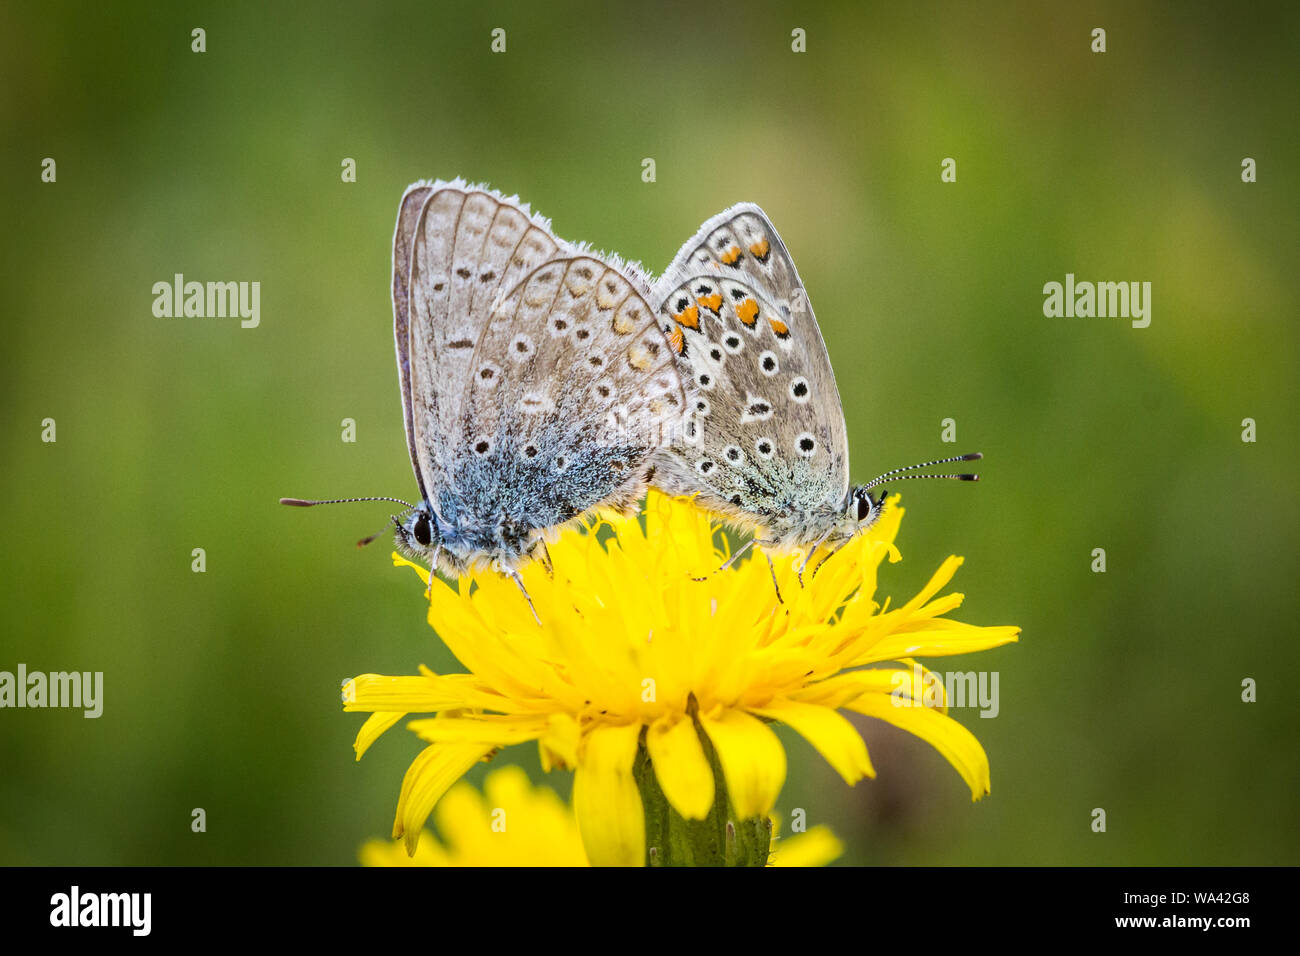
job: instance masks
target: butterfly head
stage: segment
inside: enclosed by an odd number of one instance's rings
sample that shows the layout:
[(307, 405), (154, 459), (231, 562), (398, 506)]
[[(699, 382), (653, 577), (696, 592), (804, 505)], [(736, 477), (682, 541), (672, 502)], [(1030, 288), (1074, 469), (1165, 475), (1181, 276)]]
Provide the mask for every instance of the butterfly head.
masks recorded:
[(847, 496), (846, 515), (847, 523), (855, 532), (865, 530), (875, 523), (883, 510), (888, 492), (882, 487), (877, 497), (873, 497), (868, 486), (859, 485), (852, 488)]
[(431, 559), (443, 544), (443, 537), (439, 521), (427, 501), (412, 509), (403, 520), (399, 521), (395, 518), (396, 533), (395, 538), (398, 549), (415, 558)]

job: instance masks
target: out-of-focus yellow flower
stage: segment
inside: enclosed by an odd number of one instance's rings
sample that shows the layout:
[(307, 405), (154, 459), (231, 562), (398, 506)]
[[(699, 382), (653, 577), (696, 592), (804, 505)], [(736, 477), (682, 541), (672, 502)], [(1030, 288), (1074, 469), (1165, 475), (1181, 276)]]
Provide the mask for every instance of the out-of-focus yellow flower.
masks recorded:
[[(722, 796), (731, 821), (760, 820), (769, 814), (786, 776), (786, 753), (768, 723), (782, 721), (808, 740), (850, 784), (875, 773), (862, 738), (841, 710), (877, 717), (928, 740), (960, 772), (975, 800), (989, 791), (989, 761), (975, 737), (947, 714), (943, 691), (912, 658), (960, 654), (1016, 641), (1018, 627), (977, 627), (941, 617), (961, 605), (962, 594), (938, 595), (962, 561), (950, 556), (916, 597), (896, 607), (874, 600), (879, 565), (902, 559), (894, 544), (903, 512), (895, 496), (878, 521), (800, 582), (797, 557), (774, 567), (783, 602), (777, 596), (766, 559), (746, 560), (697, 582), (691, 579), (719, 568), (718, 525), (691, 501), (650, 493), (643, 519), (608, 516), (588, 530), (568, 530), (549, 548), (554, 572), (536, 562), (521, 571), (541, 622), (540, 628), (515, 582), (491, 572), (460, 580), (458, 589), (433, 580), (427, 619), (469, 673), (358, 677), (344, 685), (345, 710), (371, 712), (354, 745), (359, 758), (376, 738), (408, 714), (434, 714), (407, 724), (428, 745), (415, 759), (403, 780), (393, 833), (414, 853), (423, 824), (439, 799), (471, 766), (499, 748), (536, 740), (544, 765), (575, 768), (574, 804), (588, 859), (598, 865), (647, 862), (645, 807), (635, 771), (641, 767), (673, 811), (688, 821), (714, 820)], [(412, 566), (428, 582), (428, 573), (394, 554), (395, 564)]]
[[(451, 788), (432, 814), (441, 840), (426, 829), (414, 855), (408, 855), (403, 841), (371, 840), (361, 848), (360, 859), (365, 866), (468, 867), (588, 866), (575, 815), (548, 787), (533, 787), (522, 769), (508, 765), (487, 774), (483, 795), (463, 780)], [(770, 863), (779, 866), (821, 866), (842, 854), (842, 844), (822, 825), (775, 842)]]
[(439, 803), (433, 816), (441, 841), (426, 831), (413, 857), (408, 855), (403, 841), (370, 841), (361, 848), (361, 863), (370, 866), (588, 866), (577, 824), (571, 811), (549, 787), (533, 787), (522, 768), (506, 765), (487, 774), (483, 795), (465, 781), (455, 784)]
[(816, 825), (804, 832), (777, 839), (774, 833), (768, 865), (782, 867), (814, 867), (827, 865), (843, 854), (843, 844), (826, 825)]

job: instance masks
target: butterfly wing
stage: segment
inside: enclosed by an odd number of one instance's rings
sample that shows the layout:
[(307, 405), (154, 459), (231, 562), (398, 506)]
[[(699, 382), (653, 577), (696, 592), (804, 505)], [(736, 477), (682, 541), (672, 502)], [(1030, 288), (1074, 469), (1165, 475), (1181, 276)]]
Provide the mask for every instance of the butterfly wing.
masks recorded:
[(548, 261), (519, 282), (492, 315), (479, 345), (450, 443), (459, 463), (452, 477), (453, 494), (439, 500), (445, 516), (471, 529), (496, 521), (507, 547), (522, 548), (533, 532), (557, 526), (599, 505), (626, 506), (642, 494), (645, 465), (668, 432), (681, 424), (686, 402), (685, 389), (647, 298), (650, 292), (618, 263), (582, 254)]
[(816, 341), (822, 343), (804, 289), (792, 259), (779, 235), (762, 209), (753, 203), (741, 203), (721, 212), (704, 223), (693, 238), (681, 248), (655, 288), (657, 294), (679, 284), (687, 277), (699, 274), (718, 275), (745, 280), (778, 307), (786, 306), (792, 311), (806, 311), (808, 319), (813, 322)]
[(548, 220), (531, 214), (527, 206), (487, 189), (457, 181), (413, 185), (402, 198), (394, 242), (394, 327), (408, 441), (416, 474), (425, 497), (442, 483), (452, 462), (444, 436), (451, 432), (462, 394), (467, 390), (472, 355), (499, 300), (532, 269), (569, 246), (552, 234)]
[(782, 240), (760, 207), (742, 203), (709, 220), (677, 256), (655, 288), (653, 300), (681, 373), (699, 392), (684, 434), (656, 457), (662, 473), (655, 481), (673, 494), (699, 493), (702, 503), (737, 519), (780, 531), (806, 515), (841, 509), (849, 488), (847, 436), (843, 412), (828, 354), (799, 276)]
[[(392, 279), (392, 298), (394, 321), (394, 335), (399, 376), (399, 385), (402, 396), (404, 421), (410, 457), (413, 464), (418, 461), (416, 449), (410, 380), (409, 311), (411, 253), (416, 225), (423, 205), (435, 187), (424, 183), (416, 183), (407, 189), (401, 200), (393, 242)], [(422, 497), (428, 497), (420, 470), (417, 466), (415, 470)]]

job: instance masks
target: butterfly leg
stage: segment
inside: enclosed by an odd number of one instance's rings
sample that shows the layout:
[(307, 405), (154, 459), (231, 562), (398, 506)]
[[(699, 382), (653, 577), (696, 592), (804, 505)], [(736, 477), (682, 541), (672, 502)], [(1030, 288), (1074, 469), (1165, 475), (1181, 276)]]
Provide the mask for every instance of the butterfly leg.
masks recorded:
[(440, 555), (442, 550), (442, 546), (440, 543), (435, 549), (429, 571), (429, 577), (426, 592), (427, 597), (432, 601), (432, 591), (433, 583), (437, 575)]
[(804, 587), (803, 574), (812, 556), (829, 537), (830, 532), (828, 531), (812, 545), (804, 556), (797, 570), (798, 579), (801, 587)]
[(815, 576), (831, 557), (849, 542), (847, 541), (831, 549), (815, 568), (812, 575), (812, 579), (815, 579)]
[(724, 564), (715, 571), (708, 575), (691, 578), (696, 582), (701, 582), (705, 581), (714, 574), (719, 573), (726, 570), (730, 567), (758, 541), (751, 539), (731, 554)]
[(809, 550), (801, 562), (797, 570), (797, 577), (801, 588), (805, 586), (803, 578), (803, 574), (806, 567), (813, 554), (819, 546), (815, 543)]
[(781, 593), (775, 570), (775, 566), (770, 555), (765, 552), (764, 554), (767, 559), (777, 599), (779, 603), (784, 603)]
[(533, 604), (531, 597), (528, 593), (524, 584), (521, 576), (518, 571), (511, 571), (510, 574), (527, 602), (536, 623), (540, 627), (542, 624)]
[(529, 557), (539, 561), (543, 566), (549, 576), (554, 577), (554, 566), (544, 538), (539, 537), (536, 542), (527, 552)]

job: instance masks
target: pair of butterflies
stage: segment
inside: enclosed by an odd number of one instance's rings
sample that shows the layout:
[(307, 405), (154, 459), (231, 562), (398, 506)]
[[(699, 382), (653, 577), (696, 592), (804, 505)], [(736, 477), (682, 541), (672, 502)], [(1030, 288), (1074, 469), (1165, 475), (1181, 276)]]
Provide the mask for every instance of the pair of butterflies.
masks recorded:
[[(408, 446), (420, 494), (417, 505), (390, 498), (341, 499), (398, 501), (409, 510), (394, 520), (398, 549), (455, 575), (487, 565), (512, 576), (523, 590), (518, 567), (543, 554), (547, 536), (597, 507), (631, 510), (651, 482), (671, 495), (694, 495), (700, 505), (753, 532), (752, 541), (777, 554), (803, 550), (803, 568), (816, 548), (840, 546), (877, 519), (885, 499), (869, 493), (883, 479), (939, 462), (910, 466), (851, 489), (845, 420), (826, 348), (791, 257), (762, 209), (745, 202), (708, 219), (653, 287), (635, 266), (558, 238), (545, 220), (514, 199), (459, 181), (414, 184), (402, 196), (394, 237), (392, 295), (397, 359)], [(329, 502), (282, 499), (284, 504), (309, 505)]]

